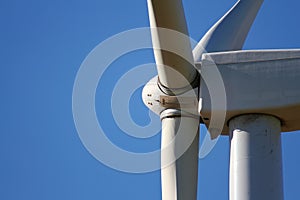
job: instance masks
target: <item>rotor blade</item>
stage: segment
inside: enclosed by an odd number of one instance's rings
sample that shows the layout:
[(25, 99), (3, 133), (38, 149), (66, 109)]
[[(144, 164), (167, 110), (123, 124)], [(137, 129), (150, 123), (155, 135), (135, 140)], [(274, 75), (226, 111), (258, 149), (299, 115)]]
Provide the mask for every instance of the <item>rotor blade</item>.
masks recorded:
[(207, 32), (195, 48), (193, 52), (194, 54), (195, 61), (200, 61), (203, 51), (210, 52), (229, 51), (238, 50), (242, 49), (244, 43), (250, 29), (263, 2), (263, 0), (239, 0), (214, 26)]
[(164, 87), (172, 89), (187, 87), (186, 83), (191, 83), (197, 78), (197, 72), (195, 68), (192, 53), (184, 12), (181, 0), (148, 0), (148, 6), (152, 40), (157, 68), (160, 84)]
[[(162, 120), (162, 141), (161, 145), (162, 149), (161, 162), (162, 167), (161, 171), (162, 191), (162, 200), (197, 200), (197, 190), (198, 168), (198, 164), (199, 124), (199, 119), (190, 118), (186, 117), (181, 117), (179, 118), (166, 118)], [(187, 150), (183, 154), (178, 160), (177, 158), (181, 155), (177, 155), (184, 150), (184, 142), (189, 142), (191, 143)]]

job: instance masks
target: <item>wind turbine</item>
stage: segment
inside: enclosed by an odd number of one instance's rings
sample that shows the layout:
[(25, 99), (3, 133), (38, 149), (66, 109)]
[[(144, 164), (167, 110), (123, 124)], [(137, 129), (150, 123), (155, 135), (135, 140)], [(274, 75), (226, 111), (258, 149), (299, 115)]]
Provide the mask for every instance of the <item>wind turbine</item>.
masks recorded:
[[(181, 0), (148, 0), (148, 6), (153, 46), (157, 69), (158, 77), (154, 77), (143, 89), (143, 102), (154, 112), (159, 114), (162, 122), (161, 155), (161, 172), (162, 200), (197, 200), (197, 194), (199, 127), (200, 121), (206, 125), (211, 133), (211, 137), (215, 138), (220, 134), (229, 135), (231, 144), (230, 155), (230, 200), (270, 199), (283, 200), (281, 145), (280, 132), (299, 130), (300, 95), (298, 88), (300, 77), (300, 50), (277, 50), (241, 51), (245, 40), (252, 24), (264, 0), (240, 0), (207, 32), (193, 51), (187, 36), (188, 32)], [(225, 93), (216, 94), (215, 87), (211, 85), (217, 80), (212, 80), (212, 71), (216, 68), (222, 80)], [(213, 112), (215, 117), (221, 119), (213, 122)], [(225, 102), (217, 99), (224, 98)]]

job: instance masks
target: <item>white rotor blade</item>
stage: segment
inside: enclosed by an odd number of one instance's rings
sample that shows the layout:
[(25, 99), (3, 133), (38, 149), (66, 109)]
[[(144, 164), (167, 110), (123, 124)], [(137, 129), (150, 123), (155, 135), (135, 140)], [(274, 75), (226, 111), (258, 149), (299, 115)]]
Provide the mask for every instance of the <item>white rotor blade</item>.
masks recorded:
[(210, 52), (229, 51), (242, 49), (244, 43), (250, 29), (263, 2), (263, 0), (239, 0), (214, 26), (207, 32), (193, 51), (194, 55), (195, 61), (200, 61), (203, 51)]
[[(158, 74), (161, 85), (167, 88), (172, 89), (185, 88), (188, 80), (189, 83), (193, 82), (197, 75), (197, 71), (194, 67), (194, 63), (187, 27), (181, 0), (148, 0), (148, 6), (152, 39), (155, 58), (157, 66)], [(173, 72), (176, 70), (177, 73)]]
[[(170, 95), (176, 95), (182, 92), (186, 92), (193, 88), (190, 86), (197, 80), (198, 72), (194, 66), (194, 62), (183, 9), (181, 0), (148, 0), (148, 5), (152, 39), (159, 80), (159, 85), (162, 91)], [(162, 141), (161, 145), (162, 149), (161, 160), (162, 200), (197, 200), (198, 165), (199, 119), (196, 118), (183, 116), (179, 113), (179, 115), (172, 113), (171, 116), (164, 118), (161, 114), (162, 120)], [(187, 149), (182, 149), (188, 140)]]
[[(199, 119), (190, 118), (186, 117), (179, 117), (177, 118), (166, 118), (162, 120), (162, 141), (161, 145), (162, 149), (161, 161), (162, 167), (161, 171), (162, 189), (162, 200), (196, 200), (197, 198), (198, 165), (198, 155), (199, 133), (198, 135), (199, 127)], [(180, 158), (176, 160), (179, 156), (179, 155), (183, 150), (184, 142), (192, 143)], [(175, 136), (180, 138), (174, 141)]]

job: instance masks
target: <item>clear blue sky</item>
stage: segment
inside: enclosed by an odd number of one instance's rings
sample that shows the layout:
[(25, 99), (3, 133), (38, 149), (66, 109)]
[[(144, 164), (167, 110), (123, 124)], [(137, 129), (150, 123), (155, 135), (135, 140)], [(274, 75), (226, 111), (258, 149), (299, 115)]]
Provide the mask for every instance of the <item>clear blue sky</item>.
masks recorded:
[[(91, 0), (81, 1), (77, 0), (71, 1), (54, 0), (50, 1), (38, 0), (1, 0), (0, 5), (0, 45), (1, 66), (0, 71), (0, 95), (0, 199), (11, 200), (25, 199), (32, 200), (117, 200), (121, 199), (136, 200), (152, 200), (161, 198), (160, 179), (160, 171), (142, 174), (132, 174), (116, 171), (102, 164), (89, 154), (79, 139), (73, 120), (72, 111), (72, 91), (76, 74), (83, 60), (94, 47), (109, 37), (120, 32), (135, 28), (149, 26), (146, 4), (146, 0), (117, 0), (101, 1)], [(300, 48), (300, 29), (299, 25), (300, 13), (300, 2), (293, 0), (266, 0), (255, 22), (244, 47), (246, 49), (283, 48)], [(137, 152), (147, 152), (159, 148), (160, 135), (145, 139), (135, 139), (124, 134), (115, 124), (110, 113), (110, 95), (114, 84), (122, 74), (134, 66), (155, 61), (150, 49), (131, 53), (115, 61), (106, 73), (97, 90), (97, 114), (111, 141), (125, 149)], [(213, 151), (204, 159), (200, 160), (199, 173), (199, 199), (213, 200), (228, 199), (228, 172), (229, 154), (228, 137), (221, 137)], [(198, 41), (212, 24), (234, 4), (235, 0), (183, 0), (191, 37)], [(300, 199), (299, 187), (300, 183), (300, 156), (298, 155), (300, 143), (300, 132), (282, 134), (285, 200)], [(139, 124), (148, 124), (147, 111), (141, 102), (138, 90), (132, 97), (130, 109), (133, 117)]]

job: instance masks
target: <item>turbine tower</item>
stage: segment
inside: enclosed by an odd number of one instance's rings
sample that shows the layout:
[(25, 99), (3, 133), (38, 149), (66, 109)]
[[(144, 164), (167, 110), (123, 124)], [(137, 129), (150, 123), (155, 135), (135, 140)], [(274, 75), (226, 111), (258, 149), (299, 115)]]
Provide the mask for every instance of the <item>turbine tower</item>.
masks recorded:
[[(148, 6), (153, 46), (158, 75), (149, 81), (143, 90), (143, 102), (154, 112), (159, 114), (162, 122), (161, 155), (161, 174), (162, 200), (197, 200), (199, 128), (199, 123), (204, 123), (208, 127), (212, 140), (221, 134), (230, 136), (230, 200), (283, 200), (283, 194), (281, 148), (281, 132), (300, 130), (300, 118), (298, 114), (300, 110), (300, 50), (241, 50), (251, 26), (264, 0), (239, 0), (204, 36), (192, 52), (187, 27), (181, 0), (148, 0)], [(221, 81), (219, 85), (214, 84)]]

